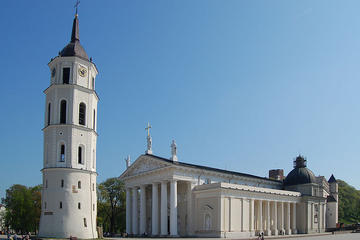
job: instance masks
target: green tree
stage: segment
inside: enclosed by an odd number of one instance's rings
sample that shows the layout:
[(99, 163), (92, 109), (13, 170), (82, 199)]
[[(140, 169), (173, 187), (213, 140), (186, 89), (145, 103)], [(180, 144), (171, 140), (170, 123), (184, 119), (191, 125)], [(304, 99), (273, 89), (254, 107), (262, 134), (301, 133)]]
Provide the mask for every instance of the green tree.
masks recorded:
[(31, 187), (29, 188), (23, 185), (15, 184), (6, 190), (6, 197), (2, 201), (6, 208), (5, 217), (5, 225), (10, 227), (16, 231), (24, 233), (27, 232), (34, 232), (37, 230), (40, 216), (41, 208), (41, 196), (40, 192), (41, 186)]
[(338, 208), (339, 218), (339, 222), (346, 223), (348, 224), (353, 223), (360, 222), (360, 191), (349, 185), (345, 182), (341, 180), (337, 180), (339, 187), (339, 203)]
[(117, 232), (124, 232), (125, 228), (126, 194), (124, 183), (117, 178), (109, 178), (105, 182), (98, 184), (98, 222), (102, 224), (104, 231), (108, 231), (113, 234)]

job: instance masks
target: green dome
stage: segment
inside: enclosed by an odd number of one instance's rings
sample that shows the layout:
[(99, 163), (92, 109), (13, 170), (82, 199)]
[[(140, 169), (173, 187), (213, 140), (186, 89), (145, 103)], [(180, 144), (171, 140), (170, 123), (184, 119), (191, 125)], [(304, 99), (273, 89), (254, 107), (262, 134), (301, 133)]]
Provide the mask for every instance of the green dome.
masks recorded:
[(314, 174), (311, 170), (306, 167), (306, 159), (299, 155), (294, 162), (294, 168), (287, 176), (284, 181), (284, 186), (288, 186), (302, 184), (312, 183), (316, 183), (316, 179)]

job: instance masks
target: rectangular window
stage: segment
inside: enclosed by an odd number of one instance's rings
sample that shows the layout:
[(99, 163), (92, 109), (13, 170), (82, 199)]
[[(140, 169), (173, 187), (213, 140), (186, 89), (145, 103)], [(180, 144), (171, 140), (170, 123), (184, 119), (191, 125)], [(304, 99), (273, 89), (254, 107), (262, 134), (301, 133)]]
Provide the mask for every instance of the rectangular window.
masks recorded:
[(61, 180), (61, 186), (63, 189), (64, 185), (64, 180)]
[(79, 201), (78, 205), (78, 209), (81, 209), (81, 203)]
[(70, 76), (70, 68), (63, 68), (63, 84), (69, 84)]
[(92, 79), (92, 89), (95, 89), (95, 81), (93, 76)]
[(59, 208), (62, 209), (62, 202), (60, 200), (60, 203)]
[(95, 211), (95, 204), (93, 204), (93, 211)]
[(65, 145), (62, 144), (61, 147), (60, 158), (60, 162), (64, 162), (65, 160)]
[(84, 227), (87, 227), (87, 223), (86, 218), (82, 219), (84, 220)]
[(96, 190), (95, 189), (95, 186), (93, 182), (92, 187), (92, 191)]
[(82, 147), (79, 146), (78, 149), (78, 163), (80, 164), (84, 163), (82, 161)]

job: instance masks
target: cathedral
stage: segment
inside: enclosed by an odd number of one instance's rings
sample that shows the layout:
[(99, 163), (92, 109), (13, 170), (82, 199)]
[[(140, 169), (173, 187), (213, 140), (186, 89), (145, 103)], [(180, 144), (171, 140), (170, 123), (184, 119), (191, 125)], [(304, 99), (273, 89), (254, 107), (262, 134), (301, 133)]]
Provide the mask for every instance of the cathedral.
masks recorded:
[(127, 168), (119, 178), (125, 182), (126, 190), (126, 232), (132, 236), (139, 236), (146, 235), (153, 236), (186, 237), (190, 236), (199, 237), (238, 238), (255, 236), (262, 234), (268, 236), (319, 233), (335, 227), (338, 220), (338, 185), (333, 175), (327, 180), (322, 176), (316, 177), (312, 171), (307, 168), (307, 161), (301, 154), (293, 161), (294, 169), (284, 178), (282, 169), (270, 170), (268, 178), (242, 173), (182, 162), (178, 161), (176, 154), (176, 143), (172, 142), (172, 157), (168, 159), (154, 155), (151, 146), (151, 137), (148, 132), (148, 148), (144, 155), (139, 156), (133, 164), (127, 159)]
[[(177, 147), (174, 140), (171, 145), (171, 158), (167, 159), (153, 154), (149, 124), (147, 128), (147, 151), (131, 164), (129, 157), (126, 162), (127, 169), (119, 176), (126, 186), (126, 233), (131, 236), (175, 237), (180, 236), (231, 238), (251, 237), (260, 234), (269, 235), (287, 235), (313, 233), (320, 233), (335, 227), (338, 221), (338, 185), (333, 175), (327, 180), (322, 176), (316, 177), (312, 171), (307, 168), (307, 160), (299, 155), (294, 161), (294, 169), (285, 177), (281, 169), (269, 170), (269, 177), (262, 177), (244, 173), (197, 165), (179, 161), (177, 157)], [(97, 208), (96, 179), (97, 108), (98, 96), (95, 90), (95, 79), (98, 72), (97, 68), (80, 43), (79, 32), (79, 21), (77, 13), (74, 18), (70, 42), (48, 64), (50, 71), (50, 85), (44, 92), (46, 96), (43, 134), (44, 138), (42, 206), (39, 230), (39, 237), (54, 238), (66, 238), (73, 236), (83, 239), (98, 238), (96, 227)]]

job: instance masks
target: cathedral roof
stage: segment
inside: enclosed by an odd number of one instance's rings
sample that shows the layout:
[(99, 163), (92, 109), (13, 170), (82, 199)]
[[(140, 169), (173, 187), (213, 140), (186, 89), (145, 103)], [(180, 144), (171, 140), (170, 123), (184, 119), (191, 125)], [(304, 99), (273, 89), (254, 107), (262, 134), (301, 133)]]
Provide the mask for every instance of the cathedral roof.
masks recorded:
[(337, 182), (334, 176), (332, 175), (334, 174), (332, 174), (328, 181), (328, 183), (332, 183), (335, 182), (336, 183)]
[(261, 177), (249, 174), (232, 171), (222, 169), (214, 168), (206, 166), (199, 165), (187, 163), (175, 161), (164, 158), (150, 154), (145, 154), (146, 156), (150, 156), (160, 160), (165, 161), (172, 164), (187, 167), (197, 168), (199, 169), (213, 171), (220, 172), (225, 174), (229, 174), (246, 177), (253, 178), (255, 178), (269, 181), (281, 183), (281, 181), (273, 179), (270, 179), (265, 177)]
[(89, 60), (89, 58), (83, 47), (82, 47), (80, 43), (79, 32), (79, 23), (78, 16), (76, 13), (73, 23), (71, 39), (70, 43), (63, 48), (59, 55), (62, 57), (72, 56), (76, 56), (84, 59)]
[(331, 195), (327, 196), (327, 202), (337, 202), (335, 198)]
[(306, 159), (300, 155), (299, 155), (294, 162), (294, 168), (287, 176), (284, 181), (284, 186), (288, 186), (302, 184), (312, 183), (316, 183), (316, 179), (315, 176), (311, 170), (306, 167)]

